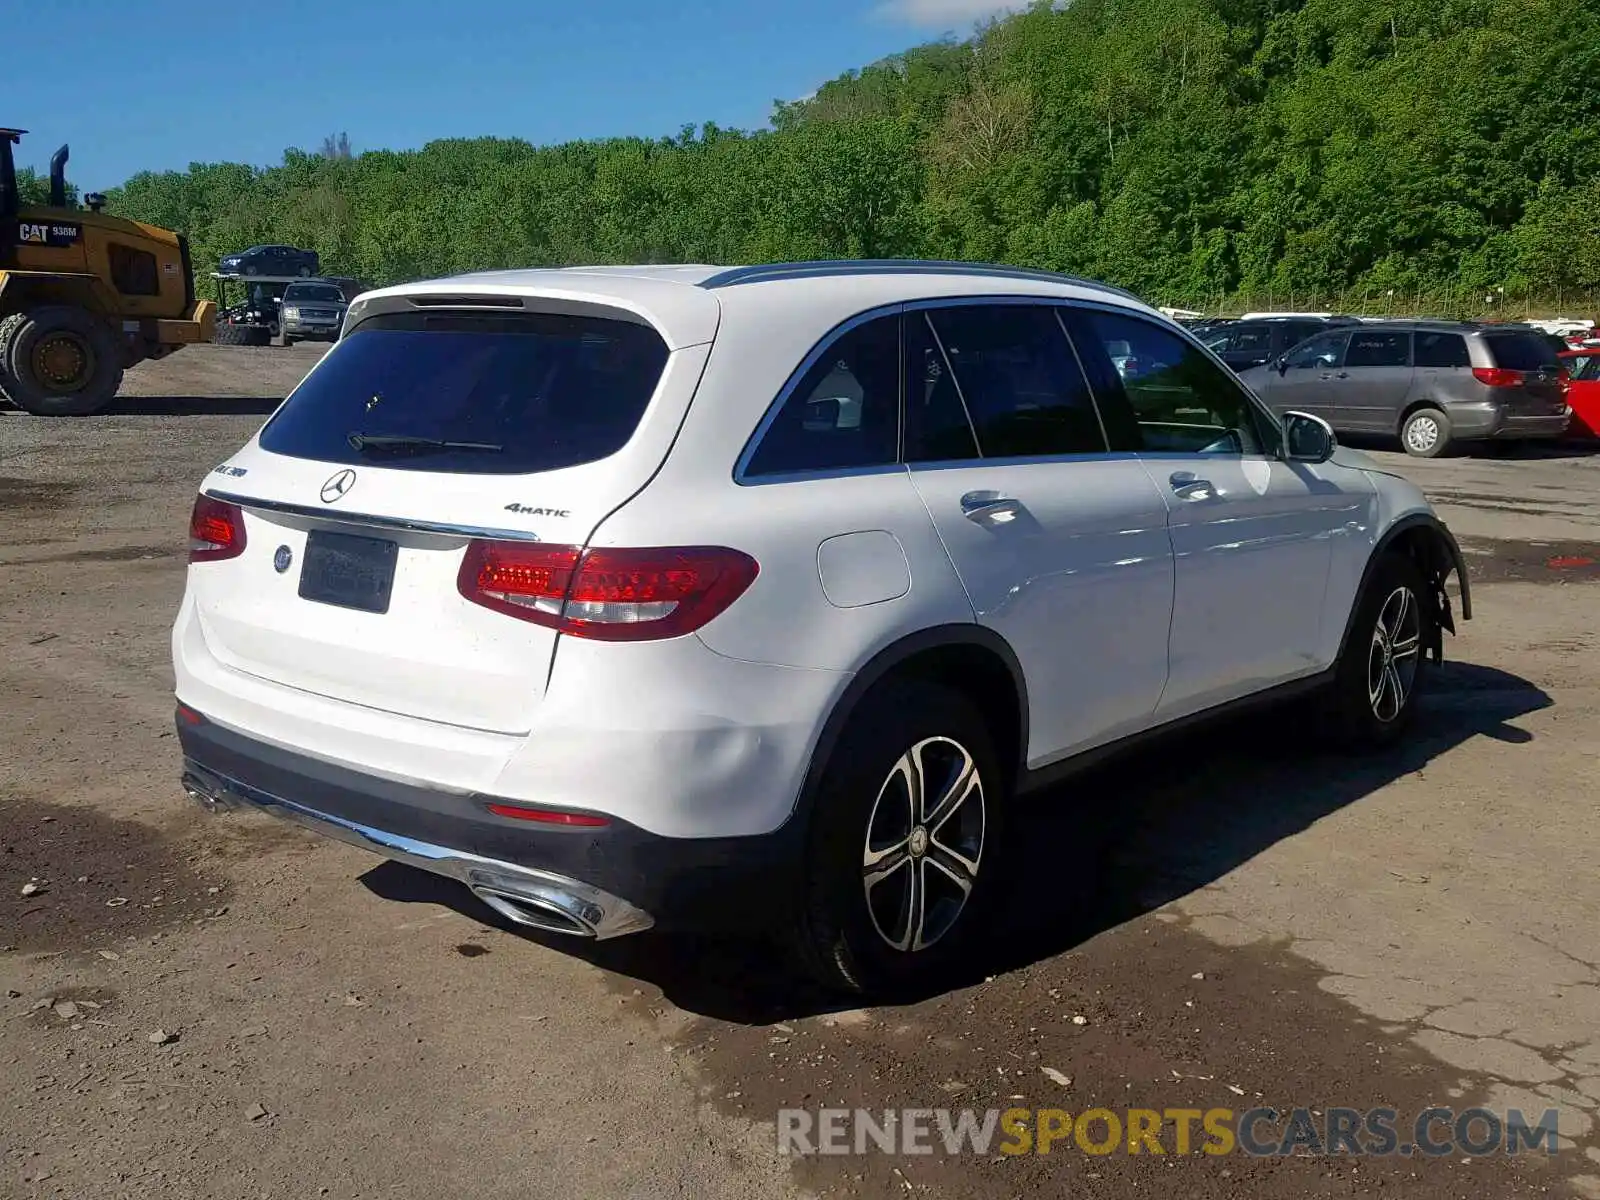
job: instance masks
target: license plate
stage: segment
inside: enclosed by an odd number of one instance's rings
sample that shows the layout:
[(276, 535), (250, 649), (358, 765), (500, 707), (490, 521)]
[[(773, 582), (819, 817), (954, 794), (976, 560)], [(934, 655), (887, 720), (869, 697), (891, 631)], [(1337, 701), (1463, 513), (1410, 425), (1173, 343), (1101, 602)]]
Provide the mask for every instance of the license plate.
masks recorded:
[(398, 545), (394, 541), (321, 531), (311, 531), (308, 535), (298, 591), (301, 598), (315, 602), (373, 613), (387, 613), (390, 603)]

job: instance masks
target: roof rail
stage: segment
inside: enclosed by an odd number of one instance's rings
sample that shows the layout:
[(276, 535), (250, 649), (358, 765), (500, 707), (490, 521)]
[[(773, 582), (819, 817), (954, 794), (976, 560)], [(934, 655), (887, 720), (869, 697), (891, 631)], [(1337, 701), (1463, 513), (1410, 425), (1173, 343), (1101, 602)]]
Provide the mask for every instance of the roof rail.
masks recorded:
[(1143, 303), (1142, 299), (1130, 291), (1102, 282), (1040, 269), (952, 260), (896, 259), (872, 259), (868, 260), (830, 260), (778, 263), (729, 268), (702, 281), (699, 286), (709, 289), (789, 279), (868, 274), (956, 274), (1048, 282), (1101, 290)]

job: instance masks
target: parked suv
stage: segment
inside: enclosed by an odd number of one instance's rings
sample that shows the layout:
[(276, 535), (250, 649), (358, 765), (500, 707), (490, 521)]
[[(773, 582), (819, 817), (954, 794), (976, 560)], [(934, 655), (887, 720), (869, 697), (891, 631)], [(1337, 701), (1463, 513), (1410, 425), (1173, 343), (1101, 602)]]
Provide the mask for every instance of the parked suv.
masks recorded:
[(1539, 331), (1479, 324), (1430, 321), (1393, 321), (1325, 332), (1305, 342), (1268, 364), (1242, 373), (1240, 377), (1278, 413), (1294, 409), (1320, 416), (1339, 432), (1395, 435), (1412, 456), (1437, 457), (1455, 442), (1474, 440), (1560, 438), (1569, 426), (1563, 371), (1556, 351)]
[(1358, 324), (1356, 318), (1307, 315), (1290, 317), (1267, 317), (1238, 320), (1221, 327), (1213, 327), (1199, 334), (1205, 345), (1236, 371), (1242, 371), (1272, 360), (1304, 340), (1333, 326), (1345, 326)]
[[(1237, 706), (1314, 692), (1342, 736), (1368, 746), (1401, 737), (1453, 616), (1444, 585), (1457, 572), (1464, 616), (1471, 605), (1457, 545), (1412, 484), (1344, 449), (1315, 416), (1274, 417), (1185, 331), (1124, 292), (1047, 273), (936, 262), (503, 271), (379, 289), (354, 302), (344, 336), (250, 441), (207, 477), (193, 510), (187, 586), (172, 636), (185, 788), (209, 807), (251, 806), (461, 882), (511, 922), (599, 939), (659, 926), (784, 928), (825, 982), (868, 992), (927, 985), (965, 957), (1008, 878), (1001, 856), (1016, 797), (1060, 778), (1098, 751)], [(1111, 347), (1139, 361), (1125, 379)]]
[(345, 293), (337, 283), (323, 280), (290, 283), (281, 297), (280, 320), (284, 344), (289, 345), (299, 340), (337, 340), (348, 305)]

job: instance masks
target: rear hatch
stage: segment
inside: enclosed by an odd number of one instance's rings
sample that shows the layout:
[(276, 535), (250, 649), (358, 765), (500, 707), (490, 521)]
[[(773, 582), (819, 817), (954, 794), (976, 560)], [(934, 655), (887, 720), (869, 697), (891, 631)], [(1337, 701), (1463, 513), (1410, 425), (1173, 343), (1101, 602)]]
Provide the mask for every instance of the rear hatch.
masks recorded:
[(1518, 416), (1560, 415), (1566, 403), (1559, 354), (1544, 336), (1535, 331), (1508, 330), (1484, 333), (1483, 338), (1494, 364), (1493, 370), (1501, 374), (1494, 383), (1509, 413)]
[(362, 319), (294, 391), (251, 444), (208, 478), (204, 493), (223, 508), (223, 540), (230, 510), (243, 528), (243, 547), (190, 566), (189, 588), (210, 652), (229, 668), (315, 694), (427, 720), (510, 734), (528, 731), (547, 682), (557, 631), (466, 599), (457, 583), (470, 545), (481, 551), (485, 538), (515, 546), (583, 546), (600, 520), (639, 490), (659, 467), (689, 404), (708, 350), (704, 344), (670, 350), (660, 331), (633, 314), (417, 311), (411, 305)]

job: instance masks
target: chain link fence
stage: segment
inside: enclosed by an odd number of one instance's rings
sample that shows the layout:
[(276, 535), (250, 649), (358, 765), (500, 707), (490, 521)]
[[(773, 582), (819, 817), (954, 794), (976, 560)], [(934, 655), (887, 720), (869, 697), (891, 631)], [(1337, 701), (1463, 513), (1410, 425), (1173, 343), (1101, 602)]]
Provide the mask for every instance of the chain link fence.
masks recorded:
[(1423, 290), (1355, 288), (1334, 292), (1284, 290), (1247, 293), (1195, 295), (1171, 294), (1157, 296), (1152, 303), (1211, 316), (1235, 317), (1252, 312), (1303, 312), (1363, 316), (1428, 317), (1459, 320), (1495, 319), (1513, 321), (1536, 319), (1570, 319), (1600, 322), (1600, 291), (1562, 291), (1535, 293), (1448, 287), (1441, 289)]

